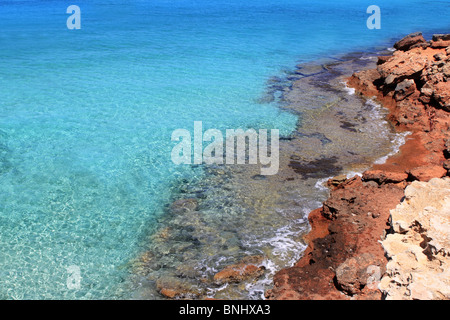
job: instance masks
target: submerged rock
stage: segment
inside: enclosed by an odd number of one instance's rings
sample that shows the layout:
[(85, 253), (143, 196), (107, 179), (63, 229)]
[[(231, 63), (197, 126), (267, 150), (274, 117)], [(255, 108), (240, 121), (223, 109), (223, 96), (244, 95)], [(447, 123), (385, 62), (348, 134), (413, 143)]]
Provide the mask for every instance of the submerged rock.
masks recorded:
[(289, 166), (297, 173), (301, 175), (303, 179), (310, 178), (320, 178), (324, 176), (328, 176), (333, 175), (340, 172), (343, 168), (337, 164), (338, 157), (332, 156), (328, 158), (321, 158), (313, 161), (307, 162), (292, 160), (290, 161)]
[(191, 283), (187, 281), (183, 280), (179, 278), (168, 276), (161, 276), (156, 282), (156, 286), (161, 295), (171, 299), (176, 298), (194, 298), (200, 296), (202, 292), (198, 287)]
[(300, 64), (296, 66), (298, 68), (295, 72), (295, 73), (306, 77), (316, 75), (326, 71), (328, 70), (322, 65), (314, 64)]
[(185, 199), (180, 199), (173, 202), (170, 208), (173, 213), (178, 213), (188, 211), (193, 211), (197, 210), (198, 206), (198, 200), (194, 198), (189, 198)]
[(236, 264), (229, 265), (221, 271), (214, 275), (214, 279), (216, 283), (225, 283), (240, 282), (247, 279), (251, 278), (255, 279), (260, 277), (264, 273), (265, 267), (261, 265), (264, 259), (264, 256), (250, 256), (246, 257)]

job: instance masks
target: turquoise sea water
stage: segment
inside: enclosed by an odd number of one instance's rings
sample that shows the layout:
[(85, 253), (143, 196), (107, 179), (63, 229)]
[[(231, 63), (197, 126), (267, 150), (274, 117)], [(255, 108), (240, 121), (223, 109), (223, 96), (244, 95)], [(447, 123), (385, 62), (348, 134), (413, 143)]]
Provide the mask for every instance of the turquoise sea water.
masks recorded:
[[(396, 0), (385, 1), (265, 0), (204, 0), (192, 1), (180, 0), (14, 1), (0, 0), (0, 299), (47, 299), (70, 298), (85, 299), (126, 298), (126, 263), (140, 248), (141, 237), (150, 232), (180, 179), (201, 177), (201, 168), (175, 167), (170, 160), (172, 130), (179, 128), (193, 130), (193, 121), (203, 121), (204, 128), (278, 128), (285, 135), (295, 128), (298, 118), (279, 109), (276, 103), (258, 103), (269, 77), (281, 74), (298, 63), (366, 48), (391, 44), (391, 39), (419, 30), (428, 35), (435, 31), (449, 32), (450, 1)], [(68, 30), (66, 9), (71, 3), (81, 7), (82, 30)], [(366, 28), (367, 6), (377, 4), (381, 9), (381, 30), (370, 30)], [(68, 267), (73, 265), (80, 267), (82, 280), (80, 290), (67, 289)]]

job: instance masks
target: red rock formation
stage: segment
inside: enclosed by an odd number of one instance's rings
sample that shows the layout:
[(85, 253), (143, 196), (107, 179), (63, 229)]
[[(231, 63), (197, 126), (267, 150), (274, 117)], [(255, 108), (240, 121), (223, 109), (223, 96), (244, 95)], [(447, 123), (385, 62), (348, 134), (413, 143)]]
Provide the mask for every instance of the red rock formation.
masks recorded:
[(406, 51), (414, 47), (421, 45), (426, 44), (426, 40), (423, 38), (422, 33), (419, 32), (408, 35), (394, 44), (394, 48), (398, 50)]
[[(356, 177), (343, 183), (333, 190), (329, 199), (324, 203), (323, 207), (312, 212), (309, 217), (312, 228), (312, 232), (308, 234), (309, 245), (303, 257), (294, 267), (282, 270), (276, 274), (274, 280), (275, 288), (267, 292), (267, 297), (274, 299), (346, 299), (355, 294), (369, 298), (381, 298), (381, 293), (364, 285), (371, 275), (368, 266), (376, 266), (382, 271), (386, 263), (383, 250), (377, 241), (389, 227), (387, 223), (389, 215), (389, 210), (395, 207), (403, 196), (403, 188), (390, 184), (379, 185), (374, 182), (363, 182), (361, 178)], [(363, 265), (359, 264), (361, 270), (350, 270), (345, 266), (354, 264), (349, 258), (365, 261)], [(340, 268), (346, 270), (337, 276), (335, 271)]]
[(356, 177), (349, 180), (334, 179), (327, 184), (332, 188), (330, 196), (320, 209), (315, 210), (308, 215), (312, 231), (305, 237), (308, 247), (303, 256), (293, 267), (281, 270), (274, 276), (274, 288), (266, 292), (266, 298), (274, 299), (381, 299), (382, 295), (375, 284), (383, 274), (387, 261), (379, 241), (390, 228), (389, 220), (390, 210), (395, 208), (404, 195), (404, 188), (414, 180), (428, 181), (432, 178), (449, 175), (450, 161), (450, 60), (450, 35), (435, 35), (430, 43), (426, 42), (420, 34), (412, 34), (396, 43), (397, 51), (390, 57), (380, 57), (376, 68), (355, 73), (346, 83), (365, 97), (374, 97), (390, 111), (388, 118), (396, 127), (398, 131), (408, 131), (412, 132), (398, 154), (388, 159), (385, 164), (375, 165), (363, 174), (362, 178)]

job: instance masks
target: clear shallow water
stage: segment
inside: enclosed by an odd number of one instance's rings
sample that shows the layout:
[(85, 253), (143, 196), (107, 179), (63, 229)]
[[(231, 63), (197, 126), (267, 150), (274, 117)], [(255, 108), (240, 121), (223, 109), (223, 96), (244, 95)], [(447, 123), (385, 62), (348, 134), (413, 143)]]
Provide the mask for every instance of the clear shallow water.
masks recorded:
[[(450, 3), (445, 1), (377, 1), (382, 10), (382, 30), (366, 29), (366, 8), (373, 3), (368, 1), (245, 1), (154, 1), (78, 1), (82, 14), (82, 29), (69, 31), (66, 27), (66, 1), (0, 1), (0, 298), (115, 298), (128, 297), (124, 291), (127, 272), (125, 264), (139, 250), (140, 238), (149, 232), (171, 197), (177, 180), (202, 176), (202, 168), (176, 167), (170, 162), (171, 134), (175, 128), (193, 129), (193, 120), (202, 120), (205, 128), (279, 128), (285, 135), (294, 129), (298, 119), (294, 115), (278, 110), (276, 104), (257, 103), (265, 89), (266, 80), (299, 62), (385, 44), (391, 39), (416, 30), (447, 32)], [(82, 281), (81, 290), (67, 290), (67, 266), (80, 266)]]

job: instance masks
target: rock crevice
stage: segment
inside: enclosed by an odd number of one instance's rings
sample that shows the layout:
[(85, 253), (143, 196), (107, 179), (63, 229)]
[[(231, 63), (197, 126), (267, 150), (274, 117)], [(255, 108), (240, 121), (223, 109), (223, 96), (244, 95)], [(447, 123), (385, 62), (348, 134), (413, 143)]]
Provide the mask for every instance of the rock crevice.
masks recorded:
[(394, 233), (390, 234), (383, 240), (382, 245), (389, 259), (386, 272), (381, 282), (380, 287), (387, 299), (419, 299), (423, 300), (436, 299), (450, 299), (450, 178), (441, 179), (433, 178), (428, 183), (415, 181), (405, 189), (405, 200), (391, 211), (391, 222)]

